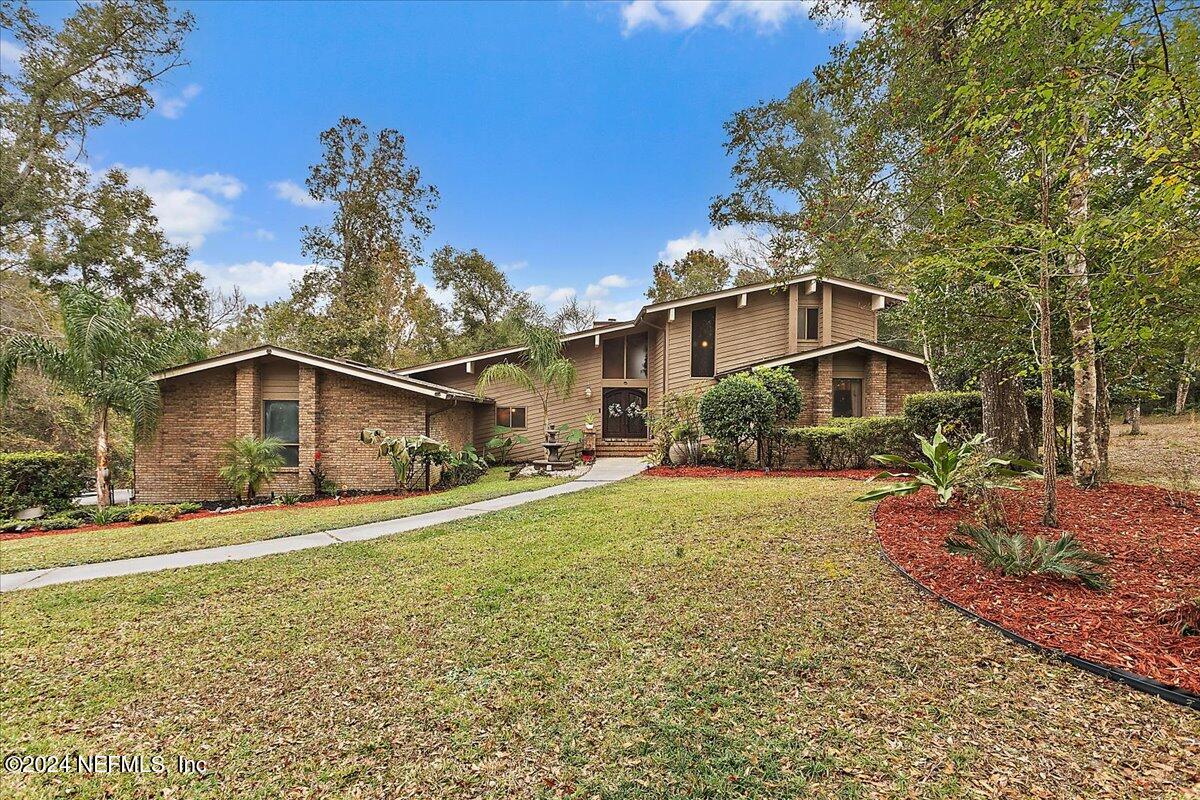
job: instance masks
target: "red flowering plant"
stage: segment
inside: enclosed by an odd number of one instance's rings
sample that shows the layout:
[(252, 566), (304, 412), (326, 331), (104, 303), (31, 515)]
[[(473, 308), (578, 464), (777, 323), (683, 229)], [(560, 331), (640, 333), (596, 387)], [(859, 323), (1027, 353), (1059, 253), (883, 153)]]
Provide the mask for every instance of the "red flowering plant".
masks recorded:
[(337, 492), (336, 484), (328, 478), (322, 463), (322, 454), (319, 450), (314, 452), (313, 458), (314, 462), (313, 467), (308, 470), (313, 479), (314, 493), (317, 497), (326, 496), (334, 496)]

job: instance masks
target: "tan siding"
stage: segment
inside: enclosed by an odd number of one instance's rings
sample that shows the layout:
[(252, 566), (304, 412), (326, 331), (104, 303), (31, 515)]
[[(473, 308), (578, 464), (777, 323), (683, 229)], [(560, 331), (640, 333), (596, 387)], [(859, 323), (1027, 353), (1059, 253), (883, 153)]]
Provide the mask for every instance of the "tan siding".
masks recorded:
[(259, 369), (262, 399), (290, 400), (299, 398), (298, 365), (294, 362), (281, 359), (264, 359), (260, 362)]
[(833, 287), (833, 315), (832, 320), (833, 344), (856, 338), (860, 338), (870, 341), (876, 341), (875, 314), (870, 308), (871, 296), (865, 293), (840, 287)]
[[(788, 353), (788, 294), (783, 291), (750, 293), (746, 307), (737, 308), (737, 296), (717, 301), (716, 306), (716, 372), (722, 373)], [(690, 386), (711, 384), (711, 379), (691, 377), (691, 313), (694, 309), (689, 307), (678, 309), (675, 322), (667, 323), (669, 343), (668, 383), (670, 391), (679, 391)], [(699, 305), (693, 308), (713, 307), (709, 305)]]
[(862, 378), (865, 374), (865, 361), (862, 352), (834, 353), (833, 360), (833, 377)]

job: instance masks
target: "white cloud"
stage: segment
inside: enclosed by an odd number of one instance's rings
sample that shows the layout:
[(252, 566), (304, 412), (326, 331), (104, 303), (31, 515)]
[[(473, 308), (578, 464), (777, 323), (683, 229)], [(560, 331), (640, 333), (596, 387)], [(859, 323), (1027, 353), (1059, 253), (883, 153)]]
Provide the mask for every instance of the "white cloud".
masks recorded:
[(195, 83), (188, 83), (177, 96), (156, 96), (156, 110), (163, 116), (169, 119), (178, 119), (191, 100), (200, 94), (202, 87)]
[(598, 300), (609, 297), (613, 288), (626, 288), (632, 285), (633, 281), (628, 277), (617, 274), (604, 275), (599, 281), (587, 285), (583, 296), (590, 300)]
[(147, 167), (122, 167), (129, 175), (130, 182), (144, 189), (154, 203), (154, 210), (165, 233), (172, 242), (186, 244), (193, 248), (200, 247), (208, 235), (223, 228), (231, 213), (228, 207), (219, 201), (236, 199), (244, 189), (244, 185), (234, 177), (219, 173), (197, 175)]
[[(642, 28), (653, 28), (665, 31), (685, 31), (700, 27), (719, 27), (730, 28), (748, 26), (760, 33), (770, 33), (778, 30), (792, 20), (807, 20), (815, 4), (814, 0), (633, 0), (621, 6), (623, 33), (627, 36)], [(840, 25), (834, 25), (848, 36), (856, 35), (867, 28), (858, 4), (851, 3), (845, 10)]]
[(276, 237), (272, 231), (262, 228), (258, 228), (253, 231), (254, 238), (260, 241), (274, 241)]
[(241, 263), (222, 265), (209, 264), (195, 259), (189, 265), (203, 274), (210, 286), (227, 292), (238, 286), (250, 302), (261, 303), (278, 299), (289, 294), (291, 282), (303, 276), (311, 265), (278, 261), (267, 263), (255, 260)]
[(506, 274), (514, 273), (524, 269), (528, 266), (528, 261), (523, 260), (506, 263), (499, 265), (499, 269)]
[(681, 258), (690, 251), (696, 249), (710, 250), (722, 256), (738, 263), (754, 260), (753, 256), (761, 246), (756, 238), (744, 229), (737, 226), (731, 226), (723, 228), (711, 227), (703, 233), (695, 229), (685, 236), (667, 241), (664, 247), (658, 254), (658, 260), (669, 264)]
[(594, 303), (596, 311), (596, 319), (600, 321), (614, 319), (623, 321), (635, 318), (640, 308), (649, 302), (645, 297), (640, 296), (619, 301), (607, 300), (601, 300)]
[(20, 62), (21, 57), (26, 53), (26, 49), (17, 43), (4, 39), (0, 39), (0, 72), (9, 77), (15, 76), (19, 71), (21, 67)]
[(545, 305), (553, 311), (576, 295), (576, 290), (572, 287), (554, 287), (547, 285), (542, 284), (525, 287), (524, 291), (533, 299)]
[(271, 187), (275, 192), (277, 197), (299, 207), (314, 208), (321, 207), (323, 203), (310, 195), (306, 188), (290, 180), (284, 180), (271, 183)]

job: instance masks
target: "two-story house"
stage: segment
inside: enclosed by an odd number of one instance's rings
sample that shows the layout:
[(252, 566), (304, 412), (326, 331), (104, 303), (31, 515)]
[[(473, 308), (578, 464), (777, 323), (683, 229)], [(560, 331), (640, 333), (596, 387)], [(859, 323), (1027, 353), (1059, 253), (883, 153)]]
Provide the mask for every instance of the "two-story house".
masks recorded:
[[(470, 440), (481, 448), (499, 425), (526, 432), (529, 443), (513, 450), (514, 459), (541, 457), (542, 406), (528, 390), (506, 384), (492, 384), (485, 399), (475, 394), (478, 375), (493, 362), (522, 359), (523, 348), (512, 347), (391, 371), (272, 346), (264, 346), (188, 364), (156, 374), (163, 397), (161, 420), (152, 438), (137, 447), (137, 495), (144, 501), (213, 500), (229, 494), (217, 476), (222, 443), (241, 435), (275, 436), (285, 442), (285, 465), (271, 486), (274, 491), (311, 492), (310, 469), (318, 459), (331, 481), (350, 489), (387, 489), (395, 485), (390, 468), (357, 439), (362, 427), (379, 427), (394, 435), (428, 434), (459, 447)], [(836, 417), (898, 414), (905, 395), (930, 388), (926, 368), (920, 356), (878, 344), (878, 313), (906, 298), (878, 287), (839, 279), (802, 276), (788, 281), (750, 285), (644, 306), (633, 320), (598, 322), (593, 328), (562, 336), (564, 353), (577, 364), (578, 382), (569, 396), (552, 401), (549, 422), (579, 428), (590, 414), (598, 420), (597, 455), (644, 455), (648, 449), (646, 426), (638, 410), (657, 403), (664, 394), (711, 384), (728, 374), (761, 365), (791, 367), (805, 392), (806, 408), (798, 424), (814, 424)]]

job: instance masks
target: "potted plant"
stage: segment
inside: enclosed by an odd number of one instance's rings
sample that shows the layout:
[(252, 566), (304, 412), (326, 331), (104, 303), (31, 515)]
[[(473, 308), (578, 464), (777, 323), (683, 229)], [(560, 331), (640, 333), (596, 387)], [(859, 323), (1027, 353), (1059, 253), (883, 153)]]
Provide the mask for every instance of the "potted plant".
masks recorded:
[(583, 442), (581, 456), (584, 463), (590, 463), (595, 459), (596, 437), (595, 427), (597, 419), (595, 413), (588, 413), (584, 419), (584, 425)]

